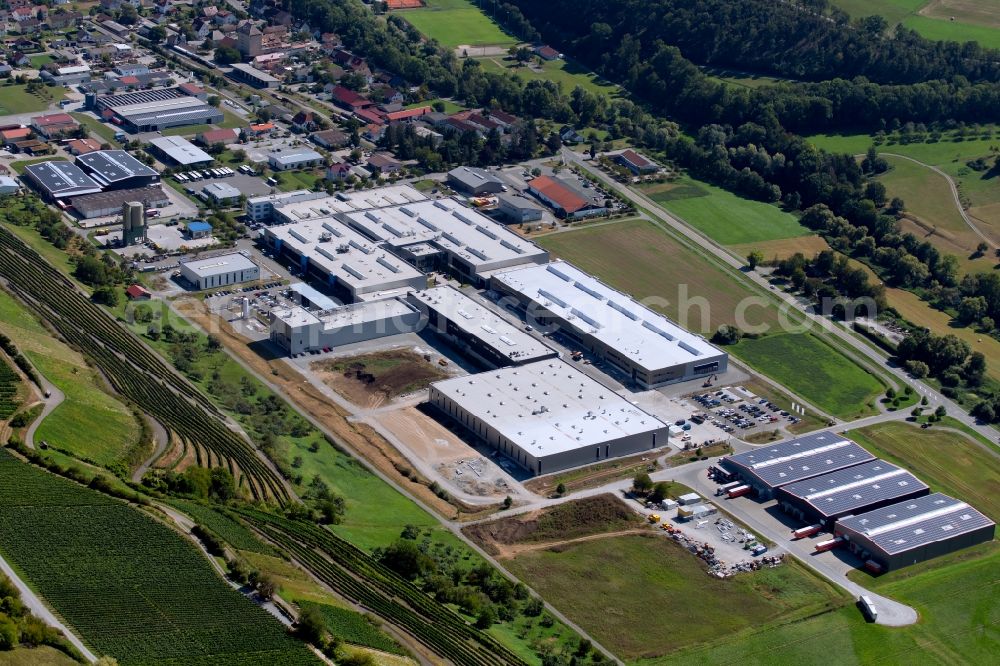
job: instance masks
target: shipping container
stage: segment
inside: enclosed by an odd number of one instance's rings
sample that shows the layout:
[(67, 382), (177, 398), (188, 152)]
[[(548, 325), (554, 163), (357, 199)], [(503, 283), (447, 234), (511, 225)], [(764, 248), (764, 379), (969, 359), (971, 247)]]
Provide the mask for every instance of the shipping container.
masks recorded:
[(815, 524), (795, 530), (793, 530), (792, 535), (794, 539), (799, 539), (814, 535), (818, 533), (822, 530), (822, 524)]
[(727, 493), (729, 498), (734, 498), (746, 495), (751, 492), (751, 487), (747, 485), (739, 485), (732, 488), (727, 491)]
[(722, 485), (716, 489), (716, 496), (722, 496), (726, 494), (731, 489), (742, 485), (742, 482), (738, 481), (734, 481)]
[(832, 539), (826, 540), (818, 543), (814, 546), (815, 552), (823, 552), (831, 550), (836, 547), (840, 546), (844, 541), (843, 537), (837, 537)]

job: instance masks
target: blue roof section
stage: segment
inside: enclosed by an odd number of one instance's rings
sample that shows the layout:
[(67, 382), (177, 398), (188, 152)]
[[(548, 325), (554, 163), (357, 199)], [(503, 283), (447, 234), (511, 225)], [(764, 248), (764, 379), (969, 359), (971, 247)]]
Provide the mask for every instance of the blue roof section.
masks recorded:
[(825, 517), (837, 516), (868, 508), (876, 504), (902, 499), (929, 491), (927, 485), (906, 470), (883, 460), (879, 459), (784, 486), (778, 490), (782, 498), (791, 497), (807, 504)]
[(189, 232), (212, 231), (212, 225), (207, 222), (201, 221), (195, 221), (187, 223), (187, 228)]
[(722, 461), (722, 467), (755, 478), (768, 487), (774, 488), (874, 460), (873, 455), (849, 439), (832, 432), (818, 432), (771, 446), (756, 448), (750, 451), (730, 456)]
[(837, 532), (844, 530), (849, 534), (853, 532), (868, 539), (875, 546), (887, 555), (897, 554), (932, 543), (955, 538), (967, 533), (991, 526), (994, 522), (966, 503), (941, 493), (935, 493), (918, 498), (907, 500), (854, 516), (841, 519), (837, 523)]

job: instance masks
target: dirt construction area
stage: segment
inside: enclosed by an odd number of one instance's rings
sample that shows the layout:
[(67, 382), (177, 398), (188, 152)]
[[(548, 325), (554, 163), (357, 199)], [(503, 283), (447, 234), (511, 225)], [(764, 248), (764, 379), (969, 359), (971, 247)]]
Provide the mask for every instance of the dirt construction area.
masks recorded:
[(446, 378), (450, 375), (426, 356), (422, 356), (411, 349), (394, 349), (365, 354), (322, 360), (310, 364), (310, 369), (329, 387), (353, 403), (372, 410), (397, 397), (424, 389), (433, 382)]
[(477, 496), (503, 498), (514, 493), (513, 480), (498, 467), (495, 461), (478, 451), (449, 429), (416, 407), (405, 407), (400, 409), (381, 413), (376, 418), (377, 422), (398, 439), (405, 442), (407, 447), (415, 456), (429, 465), (439, 474), (464, 492)]

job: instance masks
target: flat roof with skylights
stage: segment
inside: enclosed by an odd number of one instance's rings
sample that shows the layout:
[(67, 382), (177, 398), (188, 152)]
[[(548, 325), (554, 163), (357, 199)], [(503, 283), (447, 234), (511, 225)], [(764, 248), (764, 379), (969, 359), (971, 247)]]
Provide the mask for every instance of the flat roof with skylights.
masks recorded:
[(431, 386), (431, 402), (532, 472), (543, 473), (667, 445), (667, 425), (566, 362), (557, 358), (437, 382)]
[[(557, 318), (562, 328), (567, 328), (577, 336), (597, 340), (607, 351), (612, 361), (638, 367), (656, 376), (659, 371), (683, 365), (701, 366), (716, 361), (723, 365), (727, 355), (700, 337), (683, 329), (672, 321), (642, 305), (629, 296), (612, 288), (567, 262), (557, 261), (546, 265), (531, 267), (493, 275), (491, 284), (502, 293), (514, 295), (524, 304), (532, 304), (540, 316)], [(725, 368), (719, 367), (711, 372), (723, 372)]]
[(376, 189), (357, 192), (345, 192), (323, 197), (305, 196), (293, 197), (289, 196), (261, 197), (251, 199), (249, 203), (273, 199), (274, 216), (278, 222), (293, 223), (309, 220), (328, 218), (339, 213), (347, 213), (397, 205), (402, 205), (426, 200), (425, 196), (410, 185), (395, 185)]

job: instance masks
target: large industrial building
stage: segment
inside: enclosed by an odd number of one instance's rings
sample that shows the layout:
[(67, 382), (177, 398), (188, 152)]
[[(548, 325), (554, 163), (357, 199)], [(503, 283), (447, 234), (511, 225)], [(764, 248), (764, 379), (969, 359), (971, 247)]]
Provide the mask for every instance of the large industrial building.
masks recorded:
[(516, 301), (525, 312), (528, 323), (543, 327), (553, 325), (580, 347), (596, 355), (615, 367), (644, 389), (726, 372), (729, 356), (700, 337), (685, 330), (663, 316), (643, 306), (630, 297), (609, 287), (571, 264), (562, 261), (492, 275), (490, 285), (493, 290)]
[(155, 153), (169, 164), (183, 166), (191, 166), (210, 163), (214, 161), (213, 157), (184, 138), (176, 136), (163, 136), (150, 139), (149, 144)]
[(248, 201), (248, 209), (255, 220), (270, 218), (276, 224), (286, 224), (328, 218), (340, 213), (347, 213), (425, 201), (426, 197), (410, 185), (395, 185), (371, 190), (352, 192), (342, 192), (335, 195), (329, 195), (301, 190), (284, 194), (267, 195), (253, 198)]
[(503, 191), (507, 188), (500, 179), (487, 171), (478, 168), (461, 166), (448, 172), (447, 181), (449, 185), (462, 192), (473, 195), (496, 194)]
[(270, 339), (293, 356), (317, 349), (331, 348), (418, 330), (421, 318), (420, 313), (402, 298), (387, 298), (380, 300), (335, 308), (315, 313), (298, 306), (283, 310), (273, 310), (270, 328)]
[(231, 253), (210, 258), (186, 262), (180, 265), (181, 276), (197, 290), (202, 290), (227, 286), (260, 279), (260, 269), (250, 258), (239, 253)]
[(221, 123), (224, 119), (223, 112), (195, 96), (189, 95), (181, 89), (175, 87), (99, 96), (88, 94), (87, 103), (104, 119), (109, 120), (133, 132), (148, 132), (189, 125)]
[(995, 532), (995, 522), (964, 502), (940, 493), (933, 493), (919, 498), (907, 500), (838, 520), (834, 530), (835, 535), (845, 539), (850, 550), (865, 560), (872, 559), (884, 570), (892, 570), (992, 540)]
[(476, 286), (483, 286), (493, 272), (518, 266), (543, 264), (548, 261), (548, 252), (514, 233), (505, 227), (452, 199), (440, 199), (349, 214), (340, 217), (367, 236), (382, 244), (424, 272), (435, 270), (446, 271)]
[(437, 382), (430, 387), (430, 402), (474, 434), (533, 474), (544, 474), (667, 446), (668, 426), (562, 360), (550, 359), (525, 365), (501, 369)]
[(140, 201), (146, 209), (154, 209), (170, 205), (170, 200), (162, 188), (158, 185), (149, 187), (111, 191), (72, 197), (72, 207), (83, 220), (120, 214), (124, 203), (131, 201)]
[(777, 489), (777, 500), (783, 510), (809, 523), (831, 524), (835, 519), (861, 511), (876, 509), (885, 505), (925, 495), (929, 492), (929, 487), (906, 470), (880, 459), (876, 459), (836, 471), (785, 485)]
[(105, 190), (128, 189), (140, 188), (158, 183), (160, 179), (159, 174), (153, 169), (141, 162), (124, 150), (92, 151), (76, 157), (76, 164)]
[(736, 474), (762, 498), (767, 499), (773, 497), (776, 489), (786, 485), (875, 460), (874, 456), (854, 442), (832, 432), (818, 432), (788, 441), (725, 457), (720, 461), (720, 465), (729, 472)]
[(48, 200), (53, 201), (82, 195), (93, 194), (101, 192), (101, 186), (90, 177), (78, 166), (67, 161), (59, 160), (53, 160), (27, 165), (24, 171), (24, 176), (32, 186)]
[(439, 286), (427, 290), (410, 292), (407, 296), (408, 301), (419, 309), (426, 321), (427, 327), (448, 339), (466, 353), (491, 368), (519, 365), (556, 357), (557, 352), (451, 286)]
[(426, 288), (427, 280), (423, 274), (346, 225), (330, 217), (271, 227), (265, 230), (264, 240), (285, 263), (326, 287), (338, 298), (347, 303), (381, 297), (392, 292)]

